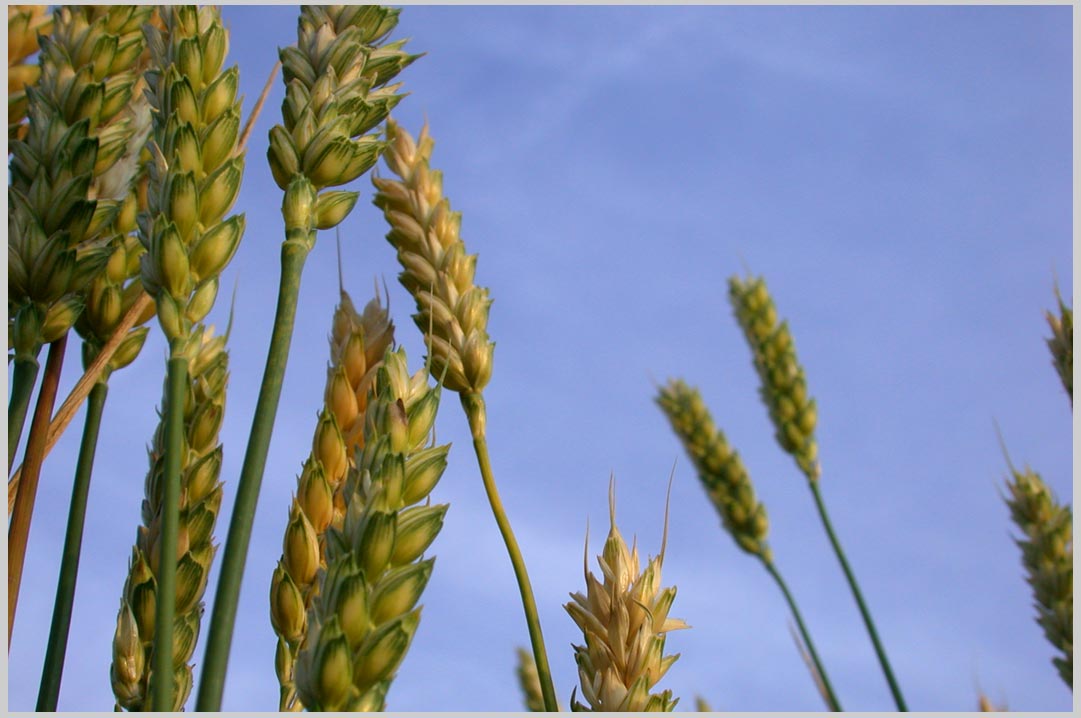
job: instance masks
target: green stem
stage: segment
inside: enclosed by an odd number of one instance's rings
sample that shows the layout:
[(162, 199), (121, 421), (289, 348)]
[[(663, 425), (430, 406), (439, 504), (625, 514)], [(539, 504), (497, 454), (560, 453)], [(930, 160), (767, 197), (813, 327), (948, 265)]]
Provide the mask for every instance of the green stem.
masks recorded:
[(870, 637), (875, 651), (899, 711), (908, 712), (907, 707), (884, 650), (877, 633), (875, 626), (858, 585), (839, 542), (835, 534), (822, 499), (817, 480), (810, 480), (809, 484), (817, 507), (824, 526), (853, 594)]
[(89, 394), (83, 434), (76, 470), (52, 621), (36, 710), (40, 712), (56, 712), (69, 633), (90, 482), (102, 415), (108, 389), (106, 381), (98, 381)]
[(12, 391), (9, 401), (8, 427), (9, 443), (8, 461), (10, 474), (17, 448), (20, 440), (34, 385), (39, 369), (39, 363), (32, 357), (28, 359), (16, 359), (14, 363), (12, 381)]
[(68, 334), (64, 335), (50, 344), (41, 385), (27, 440), (22, 472), (9, 523), (8, 557), (8, 651), (11, 646), (11, 639), (19, 594), (28, 538), (42, 464), (44, 459), (48, 430), (61, 373)]
[(164, 441), (165, 455), (164, 459), (158, 569), (156, 594), (157, 600), (154, 637), (152, 679), (152, 705), (154, 711), (168, 712), (173, 710), (173, 628), (175, 613), (177, 556), (182, 452), (184, 448), (184, 407), (188, 385), (188, 362), (186, 358), (174, 356), (168, 360)]
[(520, 592), (546, 711), (559, 713), (559, 709), (551, 676), (538, 613), (524, 561), (499, 496), (491, 468), (486, 441), (486, 410), (483, 396), (479, 393), (463, 393), (460, 398), (468, 420), (484, 487), (497, 524), (508, 551)]
[(768, 573), (774, 578), (781, 590), (795, 619), (803, 641), (809, 652), (826, 693), (830, 711), (839, 712), (843, 710), (834, 692), (824, 667), (818, 655), (793, 596), (772, 561), (762, 559)]
[(241, 471), (212, 614), (197, 702), (196, 710), (218, 712), (220, 708), (241, 583), (256, 507), (281, 391), (293, 331), (302, 270), (311, 245), (289, 240), (282, 245), (282, 269), (275, 321), (267, 360), (248, 445)]

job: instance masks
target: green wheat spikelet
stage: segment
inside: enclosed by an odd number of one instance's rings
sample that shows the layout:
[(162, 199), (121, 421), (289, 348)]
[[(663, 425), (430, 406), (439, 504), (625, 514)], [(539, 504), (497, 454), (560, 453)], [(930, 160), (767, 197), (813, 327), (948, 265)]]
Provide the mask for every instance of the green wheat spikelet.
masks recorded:
[(225, 216), (237, 198), (244, 167), (244, 154), (237, 148), (240, 122), (239, 72), (236, 66), (223, 70), (229, 39), (218, 10), (211, 7), (178, 6), (163, 11), (163, 30), (147, 25), (147, 34), (152, 63), (145, 76), (154, 119), (147, 208), (138, 218), (141, 239), (147, 251), (141, 258), (141, 282), (156, 302), (159, 321), (175, 356), (191, 349), (185, 346), (195, 324), (203, 320), (212, 308), (218, 292), (219, 275), (235, 253), (244, 230), (244, 215)]
[(767, 543), (768, 523), (765, 507), (756, 500), (753, 485), (738, 453), (731, 448), (723, 432), (717, 428), (698, 391), (681, 380), (672, 380), (659, 390), (656, 401), (668, 418), (674, 431), (683, 444), (711, 501), (721, 517), (726, 530), (743, 550), (759, 557), (768, 563), (772, 562), (772, 553)]
[(24, 138), (11, 144), (8, 229), (9, 339), (17, 360), (33, 361), (42, 347), (66, 334), (82, 310), (87, 283), (101, 271), (110, 253), (95, 242), (114, 219), (129, 192), (137, 167), (132, 160), (142, 147), (150, 110), (137, 90), (138, 62), (144, 48), (142, 27), (153, 8), (133, 6), (65, 6), (55, 11), (51, 35), (41, 37), (38, 82), (25, 86), (27, 121)]
[(418, 57), (403, 52), (405, 41), (385, 42), (397, 22), (399, 11), (379, 6), (302, 6), (298, 24), (298, 43), (280, 50), (286, 93), (282, 106), (283, 124), (271, 128), (268, 158), (274, 180), (286, 194), (283, 205), (288, 241), (300, 242), (311, 248), (315, 229), (329, 229), (340, 223), (354, 207), (359, 193), (325, 188), (347, 184), (374, 166), (384, 145), (372, 131), (404, 96), (397, 93), (401, 84), (387, 85), (405, 67)]
[(1018, 471), (1011, 466), (1012, 480), (1007, 480), (1008, 495), (1006, 499), (1012, 519), (1023, 535), (1016, 541), (1022, 552), (1022, 563), (1028, 574), (1027, 579), (1033, 590), (1037, 612), (1037, 623), (1043, 628), (1046, 638), (1062, 655), (1052, 659), (1060, 676), (1072, 689), (1073, 585), (1072, 512), (1069, 506), (1058, 504), (1040, 476), (1029, 469)]
[(412, 639), (420, 618), (419, 598), (431, 574), (435, 558), (420, 559), (441, 528), (447, 505), (431, 505), (427, 498), (444, 471), (449, 445), (428, 446), (439, 399), (439, 388), (429, 386), (426, 368), (409, 376), (404, 349), (387, 353), (377, 373), (375, 394), (366, 410), (364, 447), (345, 481), (346, 516), (340, 529), (331, 527), (326, 536), (327, 568), (319, 570), (318, 592), (307, 615), (307, 636), (295, 663), (296, 689), (301, 703), (312, 711), (383, 711), (387, 691)]
[(802, 472), (812, 481), (817, 480), (820, 471), (817, 459), (817, 445), (814, 434), (817, 418), (815, 401), (808, 394), (805, 373), (796, 356), (794, 343), (786, 322), (779, 322), (775, 307), (762, 278), (741, 279), (733, 275), (729, 281), (729, 297), (739, 323), (753, 354), (755, 367), (761, 381), (760, 394), (768, 409), (775, 431), (775, 436), (781, 447), (795, 459)]
[[(211, 328), (195, 328), (193, 336), (199, 343), (195, 355), (188, 360), (189, 383), (184, 409), (184, 446), (181, 470), (181, 496), (176, 581), (176, 614), (173, 631), (174, 675), (174, 710), (181, 710), (192, 688), (192, 658), (203, 612), (202, 599), (215, 550), (212, 534), (222, 499), (222, 486), (219, 477), (223, 452), (218, 437), (223, 418), (228, 366), (225, 336), (213, 336)], [(129, 710), (150, 710), (150, 683), (157, 600), (157, 584), (164, 463), (164, 421), (159, 422), (149, 454), (151, 467), (146, 479), (142, 519), (122, 595), (113, 647), (111, 682), (119, 706)], [(163, 405), (161, 415), (166, 415), (167, 407)]]

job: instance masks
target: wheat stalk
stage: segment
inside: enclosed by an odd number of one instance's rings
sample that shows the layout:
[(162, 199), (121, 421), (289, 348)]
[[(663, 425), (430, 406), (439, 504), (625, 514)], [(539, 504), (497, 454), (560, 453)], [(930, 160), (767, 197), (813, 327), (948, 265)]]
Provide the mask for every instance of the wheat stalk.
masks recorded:
[[(279, 710), (299, 710), (292, 668), (307, 630), (307, 613), (315, 596), (317, 568), (326, 568), (326, 532), (332, 525), (340, 530), (345, 514), (344, 484), (347, 472), (355, 463), (357, 452), (364, 447), (364, 419), (374, 386), (375, 377), (385, 352), (393, 342), (393, 327), (386, 310), (376, 298), (369, 303), (361, 316), (344, 289), (332, 322), (331, 349), (324, 399), (313, 441), (313, 449), (300, 474), (283, 543), (284, 553), (272, 577), (270, 593), (271, 618), (278, 640), (276, 666), (281, 687)], [(307, 559), (314, 553), (319, 559), (313, 567)]]
[(249, 442), (241, 472), (223, 563), (223, 578), (216, 596), (197, 708), (206, 711), (219, 710), (244, 563), (290, 345), (303, 266), (316, 241), (316, 230), (335, 227), (348, 215), (357, 200), (358, 193), (327, 188), (345, 184), (360, 176), (376, 162), (383, 146), (371, 131), (399, 101), (398, 86), (386, 84), (417, 57), (403, 52), (404, 41), (384, 42), (397, 23), (398, 11), (376, 6), (303, 6), (299, 17), (297, 44), (279, 51), (287, 94), (282, 106), (283, 124), (271, 128), (268, 158), (274, 179), (285, 192), (282, 208), (286, 237), (281, 253), (282, 272), (272, 337)]
[(171, 558), (179, 551), (178, 525), (184, 438), (180, 407), (187, 382), (186, 374), (202, 339), (193, 328), (208, 315), (218, 294), (219, 275), (235, 253), (244, 230), (244, 215), (225, 216), (235, 202), (243, 175), (244, 154), (237, 149), (241, 107), (237, 97), (239, 74), (237, 67), (224, 69), (229, 36), (216, 7), (172, 6), (161, 10), (162, 29), (147, 24), (146, 35), (152, 61), (146, 75), (147, 95), (154, 117), (146, 211), (138, 216), (140, 238), (147, 251), (141, 256), (141, 282), (156, 304), (158, 321), (169, 343), (163, 465), (160, 554), (165, 557), (157, 574), (159, 593), (155, 634), (153, 709), (168, 711), (173, 704), (171, 680), (175, 668), (172, 632), (165, 628), (174, 624), (174, 582), (184, 582)]
[(1026, 467), (1025, 471), (1019, 471), (1010, 465), (1012, 479), (1006, 482), (1008, 494), (1006, 500), (1012, 519), (1023, 535), (1016, 541), (1022, 552), (1022, 563), (1026, 570), (1028, 583), (1032, 586), (1037, 612), (1037, 623), (1043, 628), (1046, 639), (1063, 655), (1054, 657), (1053, 662), (1063, 680), (1072, 688), (1073, 589), (1072, 512), (1069, 506), (1059, 504), (1039, 475)]
[(388, 351), (377, 373), (375, 394), (366, 410), (364, 446), (348, 476), (344, 492), (346, 515), (341, 527), (328, 529), (325, 568), (320, 568), (309, 543), (309, 567), (318, 573), (318, 590), (307, 616), (307, 633), (295, 666), (297, 695), (307, 709), (325, 711), (382, 711), (389, 685), (408, 648), (419, 622), (420, 610), (416, 605), (433, 569), (434, 558), (420, 559), (439, 532), (447, 505), (432, 506), (427, 498), (444, 471), (449, 445), (429, 446), (440, 393), (439, 388), (429, 386), (427, 369), (408, 375), (405, 350)]
[(598, 558), (604, 581), (598, 579), (588, 568), (588, 538), (583, 565), (587, 591), (571, 593), (573, 601), (564, 605), (566, 610), (584, 634), (585, 644), (574, 646), (582, 693), (589, 706), (580, 704), (572, 694), (572, 709), (605, 712), (671, 712), (678, 702), (669, 689), (652, 695), (650, 690), (660, 681), (680, 654), (664, 656), (666, 633), (688, 627), (684, 621), (667, 616), (676, 595), (676, 587), (661, 589), (661, 574), (667, 530), (667, 508), (661, 554), (649, 560), (644, 570), (640, 570), (637, 547), (628, 548), (616, 526), (614, 479), (609, 488), (609, 507), (610, 529), (602, 553)]
[[(225, 336), (213, 336), (211, 328), (195, 327), (191, 335), (200, 345), (188, 362), (186, 398), (182, 398), (183, 435), (177, 548), (174, 553), (177, 579), (175, 585), (175, 619), (172, 625), (172, 688), (168, 710), (181, 710), (192, 688), (192, 658), (203, 608), (202, 599), (215, 550), (212, 534), (222, 499), (222, 485), (219, 479), (223, 451), (217, 437), (223, 420), (228, 368)], [(141, 523), (120, 602), (110, 675), (118, 705), (129, 710), (151, 709), (150, 678), (155, 666), (157, 604), (162, 600), (160, 575), (170, 556), (163, 561), (160, 548), (165, 538), (162, 512), (165, 489), (166, 437), (167, 396), (149, 454), (150, 468), (146, 480)]]

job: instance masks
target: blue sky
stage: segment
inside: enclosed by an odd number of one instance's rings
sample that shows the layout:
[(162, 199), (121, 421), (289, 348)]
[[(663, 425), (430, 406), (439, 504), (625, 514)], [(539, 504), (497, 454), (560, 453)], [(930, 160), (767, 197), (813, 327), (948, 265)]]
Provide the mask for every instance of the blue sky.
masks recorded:
[[(841, 702), (851, 710), (891, 710), (892, 701), (803, 479), (775, 443), (747, 349), (726, 300), (726, 278), (747, 268), (766, 277), (781, 314), (788, 319), (818, 407), (822, 490), (912, 710), (973, 710), (978, 689), (1014, 710), (1069, 710), (1072, 703), (1037, 624), (1001, 493), (1006, 467), (992, 423), (998, 421), (1014, 463), (1038, 470), (1062, 500), (1072, 503), (1070, 407), (1044, 344), (1055, 279), (1072, 296), (1071, 7), (405, 7), (396, 34), (425, 55), (400, 76), (409, 94), (394, 114), (414, 134), (429, 120), (451, 207), (463, 213), (462, 235), (494, 300), (489, 330), (497, 345), (488, 399), (490, 447), (500, 491), (530, 569), (559, 695), (565, 704), (577, 680), (570, 644), (582, 638), (561, 605), (579, 588), (587, 518), (594, 550), (604, 538), (608, 476), (615, 473), (620, 529), (646, 553), (659, 551), (666, 485), (676, 462), (664, 583), (680, 587), (673, 613), (694, 627), (670, 636), (667, 649), (683, 654), (664, 680), (688, 711), (699, 694), (719, 710), (809, 711), (823, 708), (789, 635), (784, 600), (763, 570), (728, 539), (653, 399), (653, 382), (679, 376), (697, 386), (743, 460), (770, 515), (773, 552), (802, 609)], [(487, 506), (457, 399), (447, 392), (436, 429), (452, 445), (450, 465), (432, 499), (451, 503), (416, 639), (388, 698), (390, 710), (520, 711), (513, 649), (528, 642), (511, 568)], [(114, 377), (94, 476), (61, 710), (111, 710), (108, 668), (114, 621), (135, 531), (165, 362), (158, 332), (135, 364)], [(308, 449), (323, 384), (337, 276), (334, 233), (323, 233), (306, 266), (293, 347), (253, 534), (223, 708), (274, 711), (278, 702), (267, 594), (297, 473)], [(238, 210), (247, 213), (247, 234), (221, 286), (238, 286), (225, 426), (225, 501), (215, 535), (224, 541), (272, 324), (281, 238), (280, 197), (265, 162), (267, 130), (280, 119), (280, 79), (252, 136)], [(9, 666), (9, 708), (32, 711), (43, 659), (79, 433), (77, 421), (45, 464)], [(423, 349), (367, 177), (355, 182), (363, 197), (341, 228), (346, 285), (359, 305), (371, 298), (374, 277), (387, 280), (399, 340), (419, 366)], [(280, 47), (295, 41), (295, 7), (235, 7), (224, 10), (248, 108), (258, 95)], [(62, 393), (78, 378), (74, 359), (65, 369)], [(222, 300), (211, 316), (223, 328), (229, 304)]]

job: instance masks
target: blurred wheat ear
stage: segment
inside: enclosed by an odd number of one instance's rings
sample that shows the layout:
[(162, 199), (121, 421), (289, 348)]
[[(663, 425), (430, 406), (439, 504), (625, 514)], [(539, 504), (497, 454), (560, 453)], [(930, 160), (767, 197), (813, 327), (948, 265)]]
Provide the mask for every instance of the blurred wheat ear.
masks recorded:
[(1010, 465), (1011, 478), (1006, 483), (1007, 495), (1005, 499), (1013, 521), (1022, 534), (1016, 542), (1021, 549), (1023, 565), (1034, 594), (1037, 618), (1046, 638), (1063, 655), (1052, 658), (1063, 682), (1072, 688), (1073, 590), (1072, 510), (1068, 505), (1059, 504), (1039, 475), (1027, 468), (1021, 472)]
[(729, 298), (752, 354), (754, 365), (760, 379), (760, 395), (767, 408), (775, 430), (775, 436), (782, 449), (791, 455), (806, 478), (822, 523), (851, 590), (898, 710), (904, 712), (908, 709), (865, 600), (829, 517), (820, 488), (821, 471), (814, 432), (817, 424), (817, 408), (814, 400), (809, 397), (804, 369), (796, 356), (794, 342), (786, 321), (781, 322), (763, 277), (729, 278)]
[[(200, 346), (187, 365), (186, 382), (181, 398), (184, 441), (180, 469), (180, 499), (178, 507), (178, 541), (173, 555), (162, 558), (161, 547), (164, 542), (162, 508), (165, 493), (166, 431), (165, 420), (169, 407), (162, 405), (163, 420), (158, 424), (149, 453), (150, 469), (146, 478), (141, 522), (121, 597), (110, 675), (118, 706), (128, 710), (151, 710), (151, 675), (155, 667), (157, 605), (162, 601), (160, 576), (165, 563), (176, 565), (175, 608), (171, 646), (173, 667), (169, 710), (182, 710), (193, 684), (191, 662), (204, 610), (202, 601), (214, 555), (213, 532), (223, 495), (220, 473), (223, 452), (218, 436), (223, 421), (228, 365), (225, 336), (213, 336), (212, 329), (199, 327), (194, 330)], [(175, 400), (167, 395), (164, 402)]]
[(1045, 315), (1052, 332), (1052, 336), (1046, 340), (1052, 356), (1052, 362), (1069, 397), (1072, 407), (1072, 308), (1065, 303), (1057, 286), (1055, 290), (1059, 313), (1058, 317), (1048, 310)]
[(794, 598), (774, 562), (773, 554), (767, 542), (769, 523), (764, 505), (756, 499), (753, 483), (739, 455), (730, 445), (723, 432), (717, 427), (704, 402), (698, 389), (689, 386), (682, 380), (672, 380), (659, 389), (655, 400), (668, 419), (674, 432), (683, 445), (710, 500), (721, 517), (724, 528), (742, 550), (758, 558), (780, 589), (798, 626), (803, 642), (807, 648), (812, 676), (831, 710), (840, 711), (841, 707)]

